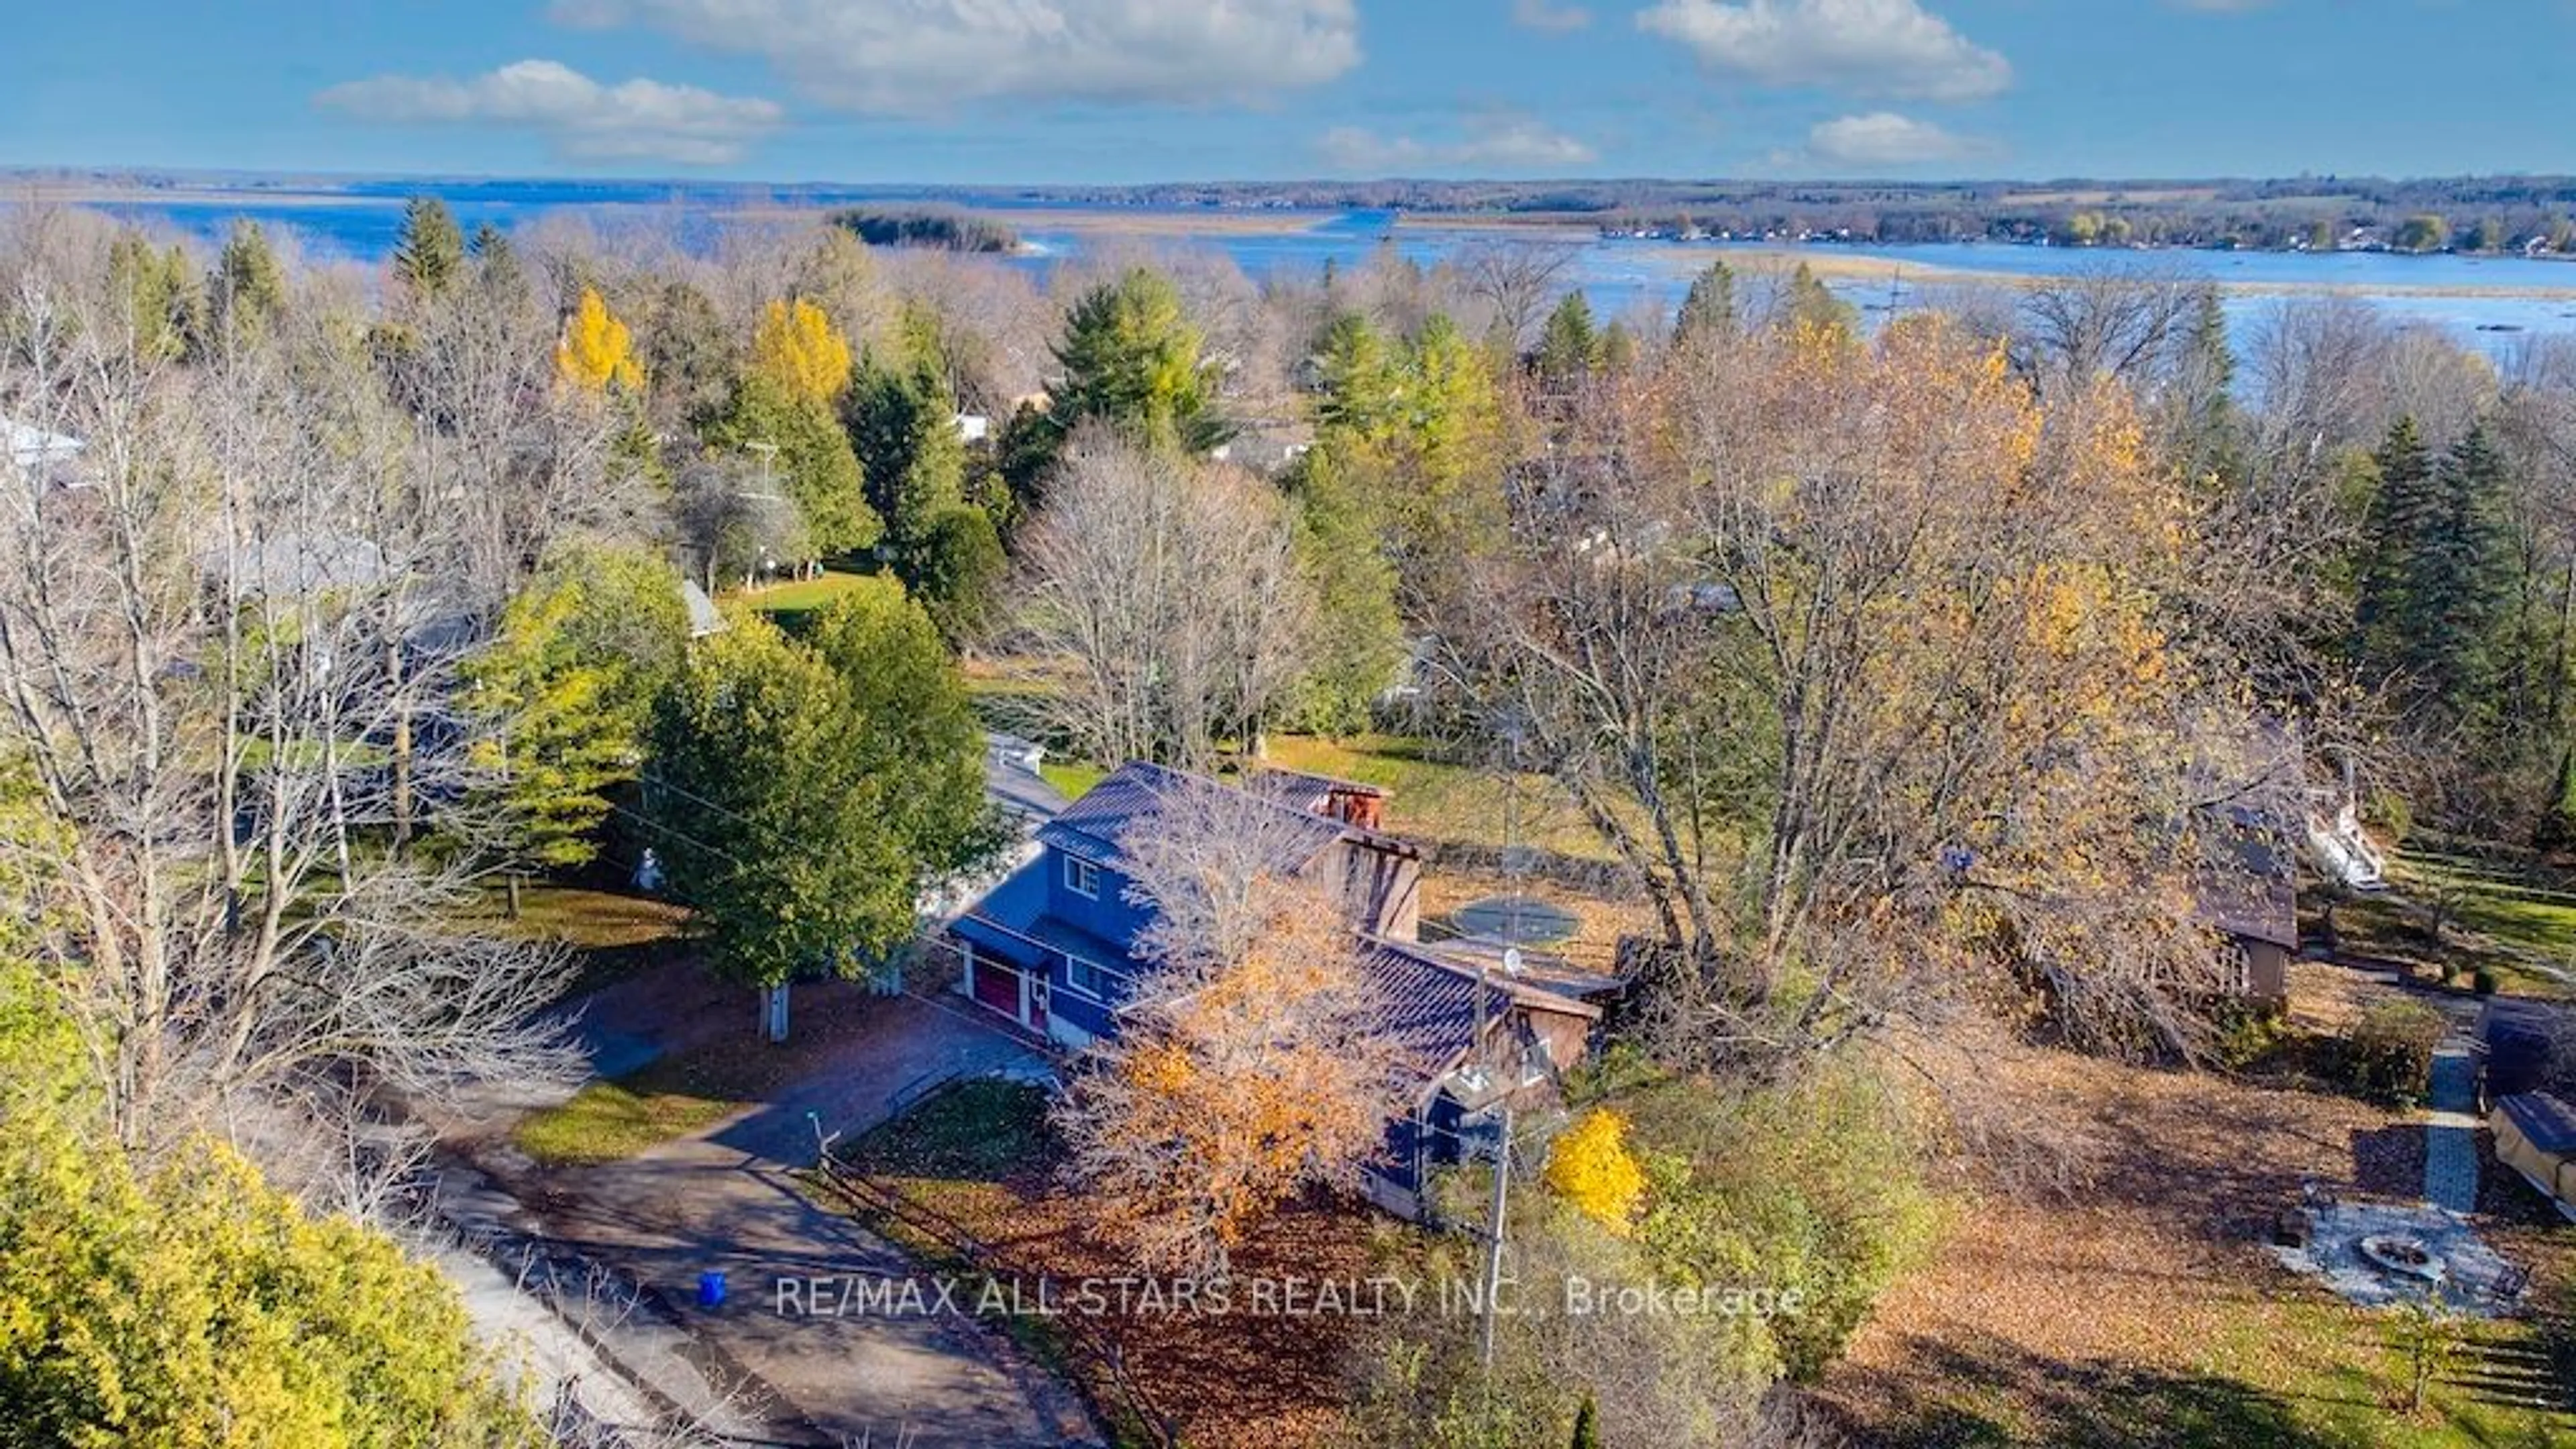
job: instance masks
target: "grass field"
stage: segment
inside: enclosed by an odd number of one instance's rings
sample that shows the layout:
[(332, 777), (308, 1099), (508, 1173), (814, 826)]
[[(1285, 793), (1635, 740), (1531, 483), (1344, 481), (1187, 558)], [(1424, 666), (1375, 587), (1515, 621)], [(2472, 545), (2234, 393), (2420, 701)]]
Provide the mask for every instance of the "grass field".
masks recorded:
[(589, 1083), (564, 1104), (531, 1114), (511, 1134), (516, 1145), (538, 1161), (558, 1165), (590, 1164), (624, 1160), (656, 1145), (699, 1131), (742, 1109), (746, 1104), (709, 1095), (681, 1069), (656, 1062), (621, 1080)]
[(1380, 786), (1388, 790), (1387, 827), (1395, 835), (1426, 842), (1457, 842), (1500, 847), (1515, 833), (1518, 843), (1582, 860), (1610, 860), (1614, 855), (1560, 787), (1543, 777), (1523, 775), (1516, 785), (1502, 773), (1440, 760), (1427, 742), (1407, 737), (1372, 734), (1341, 741), (1299, 736), (1273, 736), (1265, 760), (1272, 765)]
[(817, 578), (731, 592), (725, 596), (728, 601), (738, 601), (767, 616), (791, 633), (800, 630), (817, 614), (843, 596), (868, 588), (899, 589), (899, 585), (887, 577), (827, 570)]
[(2437, 911), (2445, 920), (2444, 950), (2460, 962), (2464, 975), (2481, 967), (2494, 971), (2504, 992), (2541, 995), (2576, 995), (2576, 888), (2548, 867), (2416, 849), (2392, 860), (2393, 884), (2406, 903), (2400, 919), (2385, 919), (2396, 909), (2379, 900), (2340, 907), (2338, 921), (2350, 918), (2393, 937), (2411, 929), (2422, 952), (2433, 950), (2423, 933)]

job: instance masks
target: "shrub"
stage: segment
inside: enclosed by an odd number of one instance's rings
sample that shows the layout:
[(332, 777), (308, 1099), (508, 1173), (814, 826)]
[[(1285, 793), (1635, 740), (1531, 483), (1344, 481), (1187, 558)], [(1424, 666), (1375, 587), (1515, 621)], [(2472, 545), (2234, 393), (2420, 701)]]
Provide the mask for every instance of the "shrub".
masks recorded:
[(2483, 997), (2495, 995), (2499, 988), (2499, 980), (2492, 968), (2480, 967), (2474, 973), (2472, 979), (2472, 988), (2475, 994)]
[(1627, 1120), (1616, 1112), (1599, 1108), (1585, 1115), (1555, 1143), (1544, 1177), (1548, 1186), (1589, 1217), (1618, 1234), (1627, 1233), (1646, 1192), (1646, 1176), (1626, 1145)]
[(2345, 1040), (2343, 1058), (2345, 1081), (2359, 1094), (2379, 1100), (2422, 1099), (2429, 1089), (2433, 1053), (2448, 1031), (2447, 1019), (2433, 1008), (2413, 1001), (2398, 1000), (2379, 1003), (2369, 1008)]

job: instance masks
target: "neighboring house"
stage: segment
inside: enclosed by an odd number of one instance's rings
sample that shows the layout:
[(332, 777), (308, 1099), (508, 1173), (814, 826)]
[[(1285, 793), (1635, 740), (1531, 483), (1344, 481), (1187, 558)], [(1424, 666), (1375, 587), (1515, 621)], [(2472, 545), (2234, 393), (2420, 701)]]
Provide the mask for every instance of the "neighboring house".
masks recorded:
[(2282, 821), (2266, 812), (2240, 806), (2211, 811), (2206, 826), (2209, 861), (2194, 882), (2198, 919), (2227, 938), (2232, 989), (2243, 998), (2268, 1006), (2286, 1005), (2289, 993), (2289, 966), (2299, 950), (2294, 837)]
[[(1339, 899), (1384, 1014), (1380, 1030), (1414, 1085), (1404, 1112), (1389, 1123), (1387, 1154), (1367, 1175), (1371, 1197), (1399, 1215), (1418, 1216), (1426, 1170), (1458, 1159), (1506, 1107), (1539, 1106), (1554, 1099), (1559, 1079), (1583, 1054), (1599, 1009), (1419, 944), (1419, 852), (1382, 831), (1385, 793), (1371, 787), (1306, 775), (1275, 773), (1256, 777), (1244, 792), (1282, 812), (1297, 828), (1283, 832), (1279, 870), (1328, 886)], [(1130, 763), (1038, 830), (1038, 854), (951, 926), (965, 962), (962, 990), (977, 1004), (1068, 1049), (1116, 1035), (1124, 1012), (1147, 994), (1155, 964), (1139, 957), (1135, 944), (1153, 919), (1150, 906), (1130, 897), (1131, 839), (1158, 826), (1160, 804), (1180, 790), (1225, 787), (1163, 767)]]
[(680, 585), (680, 595), (687, 618), (688, 635), (691, 640), (703, 639), (725, 630), (727, 623), (721, 612), (703, 587), (694, 580), (683, 578)]
[(0, 452), (5, 454), (10, 465), (57, 487), (77, 486), (79, 479), (75, 466), (84, 448), (81, 440), (0, 416)]

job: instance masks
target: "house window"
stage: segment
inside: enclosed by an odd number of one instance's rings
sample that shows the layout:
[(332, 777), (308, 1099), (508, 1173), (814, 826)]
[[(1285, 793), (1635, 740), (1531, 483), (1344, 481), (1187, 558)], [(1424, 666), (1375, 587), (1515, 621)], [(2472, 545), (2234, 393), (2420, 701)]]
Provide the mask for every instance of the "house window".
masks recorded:
[(1105, 1004), (1110, 994), (1109, 974), (1101, 965), (1082, 958), (1067, 956), (1067, 981), (1073, 991)]
[(1086, 898), (1097, 899), (1099, 892), (1099, 869), (1093, 862), (1068, 854), (1064, 859), (1064, 883), (1067, 889)]

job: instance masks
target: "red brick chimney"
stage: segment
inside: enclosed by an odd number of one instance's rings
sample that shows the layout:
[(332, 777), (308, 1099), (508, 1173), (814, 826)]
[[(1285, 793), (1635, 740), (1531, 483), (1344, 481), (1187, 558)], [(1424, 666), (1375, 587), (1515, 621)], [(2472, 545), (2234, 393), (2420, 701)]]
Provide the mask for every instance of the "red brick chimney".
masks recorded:
[(1329, 790), (1325, 814), (1353, 827), (1373, 832), (1382, 832), (1386, 795), (1384, 791), (1373, 787), (1337, 783)]

